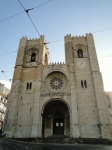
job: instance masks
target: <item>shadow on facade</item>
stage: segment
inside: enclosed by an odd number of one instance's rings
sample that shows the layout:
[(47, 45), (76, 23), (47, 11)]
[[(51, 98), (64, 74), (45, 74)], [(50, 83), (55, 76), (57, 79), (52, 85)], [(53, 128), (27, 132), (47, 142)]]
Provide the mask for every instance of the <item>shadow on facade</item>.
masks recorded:
[(70, 120), (69, 111), (65, 103), (59, 100), (53, 100), (46, 104), (46, 105), (43, 112), (42, 128), (42, 137), (48, 137), (54, 135), (62, 135), (69, 136), (70, 134)]

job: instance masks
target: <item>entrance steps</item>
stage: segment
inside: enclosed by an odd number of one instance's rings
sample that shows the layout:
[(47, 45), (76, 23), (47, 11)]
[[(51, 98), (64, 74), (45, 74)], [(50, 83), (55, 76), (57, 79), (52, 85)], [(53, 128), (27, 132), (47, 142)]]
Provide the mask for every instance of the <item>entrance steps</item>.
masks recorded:
[(64, 143), (67, 143), (68, 142), (70, 138), (68, 136), (60, 135), (54, 135), (50, 136), (46, 138), (37, 138), (37, 142), (40, 143), (62, 143), (60, 144)]
[(102, 144), (107, 145), (105, 144), (112, 145), (112, 140), (106, 139), (102, 139), (88, 138), (72, 138), (62, 135), (55, 135), (45, 138), (37, 138), (35, 142), (38, 143), (44, 143), (59, 144), (94, 144), (99, 145), (97, 144)]
[(112, 145), (112, 140), (107, 139), (103, 139), (99, 138), (100, 139), (96, 138), (72, 138), (62, 135), (54, 135), (49, 137), (43, 138), (11, 138), (14, 140), (22, 141), (32, 143), (36, 143), (40, 144), (38, 143), (51, 144), (93, 144), (100, 145), (98, 144), (103, 145)]

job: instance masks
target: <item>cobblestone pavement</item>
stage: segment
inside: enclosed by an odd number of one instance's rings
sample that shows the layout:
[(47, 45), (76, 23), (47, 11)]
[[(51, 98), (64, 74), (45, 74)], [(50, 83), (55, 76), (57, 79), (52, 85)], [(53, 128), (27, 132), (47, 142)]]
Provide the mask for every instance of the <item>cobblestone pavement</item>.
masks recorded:
[(0, 141), (0, 150), (112, 150), (112, 146), (106, 145), (88, 145), (84, 144), (86, 145), (82, 144), (38, 144), (34, 143), (20, 142), (12, 140), (2, 139)]

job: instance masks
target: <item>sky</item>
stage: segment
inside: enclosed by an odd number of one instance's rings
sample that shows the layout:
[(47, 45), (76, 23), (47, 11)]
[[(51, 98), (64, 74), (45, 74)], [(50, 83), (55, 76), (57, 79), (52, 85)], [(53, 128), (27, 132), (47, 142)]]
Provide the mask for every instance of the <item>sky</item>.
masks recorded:
[[(87, 33), (92, 33), (94, 38), (95, 45), (99, 63), (101, 73), (103, 78), (104, 86), (104, 91), (112, 91), (112, 0), (37, 0), (9, 0), (11, 1), (5, 0), (0, 0), (0, 82), (5, 83), (6, 87), (10, 88), (11, 84), (9, 80), (13, 78), (13, 74), (17, 53), (20, 39), (24, 36), (27, 36), (28, 39), (33, 38), (39, 38), (39, 35), (45, 35), (46, 41), (50, 43), (46, 46), (48, 46), (50, 55), (50, 62), (65, 62), (64, 45), (64, 37), (66, 34), (70, 34), (73, 36), (81, 36)], [(19, 1), (21, 2), (25, 9), (36, 8), (29, 11), (29, 14), (38, 32), (38, 34), (31, 22), (23, 8), (20, 4)]]

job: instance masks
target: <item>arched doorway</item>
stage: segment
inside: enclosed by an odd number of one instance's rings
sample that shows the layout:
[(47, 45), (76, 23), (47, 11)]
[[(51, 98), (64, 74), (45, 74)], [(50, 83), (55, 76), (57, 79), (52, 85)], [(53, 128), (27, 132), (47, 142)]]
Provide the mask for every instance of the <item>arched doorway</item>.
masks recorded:
[(45, 107), (43, 113), (42, 128), (42, 136), (45, 137), (53, 135), (67, 135), (68, 137), (70, 130), (70, 122), (69, 111), (67, 105), (63, 102), (59, 100), (53, 100), (51, 101), (45, 105)]

